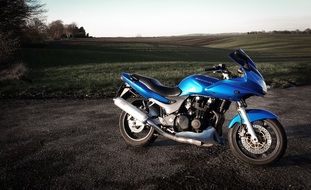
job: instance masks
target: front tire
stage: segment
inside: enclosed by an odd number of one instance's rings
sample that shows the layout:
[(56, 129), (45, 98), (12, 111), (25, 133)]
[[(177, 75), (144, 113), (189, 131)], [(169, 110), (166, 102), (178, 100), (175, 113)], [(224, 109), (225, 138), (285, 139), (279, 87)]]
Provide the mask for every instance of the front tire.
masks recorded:
[[(142, 146), (146, 146), (153, 142), (154, 142), (157, 137), (154, 128), (153, 128), (138, 121), (135, 118), (123, 111), (122, 111), (119, 118), (119, 127), (121, 135), (127, 144), (131, 146), (141, 147)], [(139, 99), (135, 99), (133, 100), (127, 100), (130, 102), (135, 106), (141, 109), (146, 112), (148, 111), (144, 108), (144, 105), (143, 100)]]
[(254, 143), (250, 140), (250, 136), (247, 132), (246, 125), (235, 124), (229, 131), (228, 135), (229, 145), (231, 150), (236, 157), (245, 162), (254, 165), (265, 165), (270, 164), (278, 160), (282, 157), (286, 150), (287, 146), (287, 141), (286, 134), (284, 129), (278, 120), (263, 120), (252, 123), (256, 134), (259, 140), (259, 143)]

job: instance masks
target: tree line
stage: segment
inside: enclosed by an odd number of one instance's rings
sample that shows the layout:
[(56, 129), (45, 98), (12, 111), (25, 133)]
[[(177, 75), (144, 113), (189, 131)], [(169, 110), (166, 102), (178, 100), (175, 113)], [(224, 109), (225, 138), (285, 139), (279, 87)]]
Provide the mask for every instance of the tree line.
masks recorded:
[(308, 28), (304, 30), (295, 29), (297, 30), (280, 30), (266, 31), (262, 30), (264, 31), (255, 31), (247, 32), (247, 34), (311, 34), (311, 29), (309, 28)]
[(27, 26), (27, 31), (25, 34), (26, 36), (25, 41), (28, 42), (39, 42), (45, 40), (58, 40), (68, 38), (88, 38), (90, 37), (88, 33), (87, 34), (83, 26), (80, 27), (75, 23), (74, 22), (70, 24), (64, 24), (62, 20), (57, 20), (52, 22), (48, 24), (46, 24), (39, 19), (38, 18), (34, 18), (30, 20), (29, 19)]

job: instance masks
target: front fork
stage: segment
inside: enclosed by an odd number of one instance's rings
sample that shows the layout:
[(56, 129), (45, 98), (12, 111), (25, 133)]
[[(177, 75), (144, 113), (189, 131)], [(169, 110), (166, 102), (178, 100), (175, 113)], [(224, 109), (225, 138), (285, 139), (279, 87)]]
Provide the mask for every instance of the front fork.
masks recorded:
[[(246, 104), (244, 101), (241, 101), (237, 102), (237, 111), (242, 119), (246, 125), (247, 131), (251, 136), (251, 140), (254, 142), (258, 142), (258, 139), (256, 135), (253, 127), (249, 120), (249, 119), (245, 110)], [(243, 123), (242, 121), (241, 123)]]

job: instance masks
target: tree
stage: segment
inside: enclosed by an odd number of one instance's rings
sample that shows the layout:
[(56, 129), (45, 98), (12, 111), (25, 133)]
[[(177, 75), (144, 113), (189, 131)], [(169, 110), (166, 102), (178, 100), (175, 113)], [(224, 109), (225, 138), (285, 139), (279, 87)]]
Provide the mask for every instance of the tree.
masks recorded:
[(65, 25), (65, 30), (64, 28), (65, 36), (68, 38), (83, 38), (88, 37), (88, 36), (85, 31), (84, 27), (81, 27), (79, 28), (76, 23), (72, 23), (68, 25)]
[(65, 28), (63, 23), (64, 22), (60, 20), (56, 20), (49, 24), (48, 29), (48, 33), (52, 39), (57, 40), (61, 39), (62, 37), (65, 33)]
[(29, 19), (31, 19), (35, 17), (40, 17), (43, 12), (46, 12), (43, 8), (44, 5), (39, 3), (37, 0), (1, 0), (0, 3), (0, 33), (5, 34), (9, 34), (12, 36), (17, 37), (21, 37)]
[(70, 23), (72, 24), (65, 25), (65, 33), (67, 38), (71, 38), (74, 37), (75, 33), (76, 34), (78, 30), (77, 24), (75, 23)]
[(23, 37), (25, 33), (27, 26), (27, 21), (33, 18), (40, 18), (42, 13), (46, 11), (43, 8), (44, 5), (39, 3), (37, 0), (1, 0), (0, 3), (0, 51), (1, 49), (0, 58), (0, 63), (1, 69), (5, 68), (10, 65), (14, 64), (18, 59), (17, 53), (20, 45), (20, 41)]
[(310, 34), (311, 34), (311, 29), (309, 28), (307, 28), (307, 29), (303, 31), (303, 33)]
[(80, 27), (78, 30), (78, 31), (75, 35), (76, 38), (85, 38), (86, 34), (84, 27)]
[(33, 18), (27, 22), (27, 26), (24, 33), (25, 33), (23, 37), (23, 41), (33, 43), (35, 42), (36, 43), (44, 41), (46, 38), (47, 40), (48, 33), (47, 35), (48, 28), (46, 24), (41, 21), (41, 20), (37, 18)]

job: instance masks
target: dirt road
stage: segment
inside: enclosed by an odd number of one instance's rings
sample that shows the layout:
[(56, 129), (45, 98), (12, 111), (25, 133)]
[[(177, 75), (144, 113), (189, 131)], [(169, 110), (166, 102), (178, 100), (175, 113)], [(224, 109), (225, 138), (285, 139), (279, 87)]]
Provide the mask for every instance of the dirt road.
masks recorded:
[[(268, 109), (276, 113), (285, 127), (288, 137), (288, 148), (286, 154), (277, 164), (267, 167), (252, 167), (241, 162), (232, 155), (227, 145), (223, 147), (202, 148), (191, 145), (180, 144), (163, 139), (158, 139), (152, 146), (145, 148), (134, 148), (126, 146), (119, 133), (117, 126), (119, 110), (114, 106), (111, 99), (94, 100), (0, 100), (0, 189), (181, 189), (234, 189), (238, 188), (249, 189), (311, 189), (311, 86), (286, 89), (279, 89), (271, 90), (265, 98), (252, 98), (248, 101), (249, 107), (254, 107)], [(231, 118), (234, 112), (234, 106), (231, 106), (227, 118)]]

